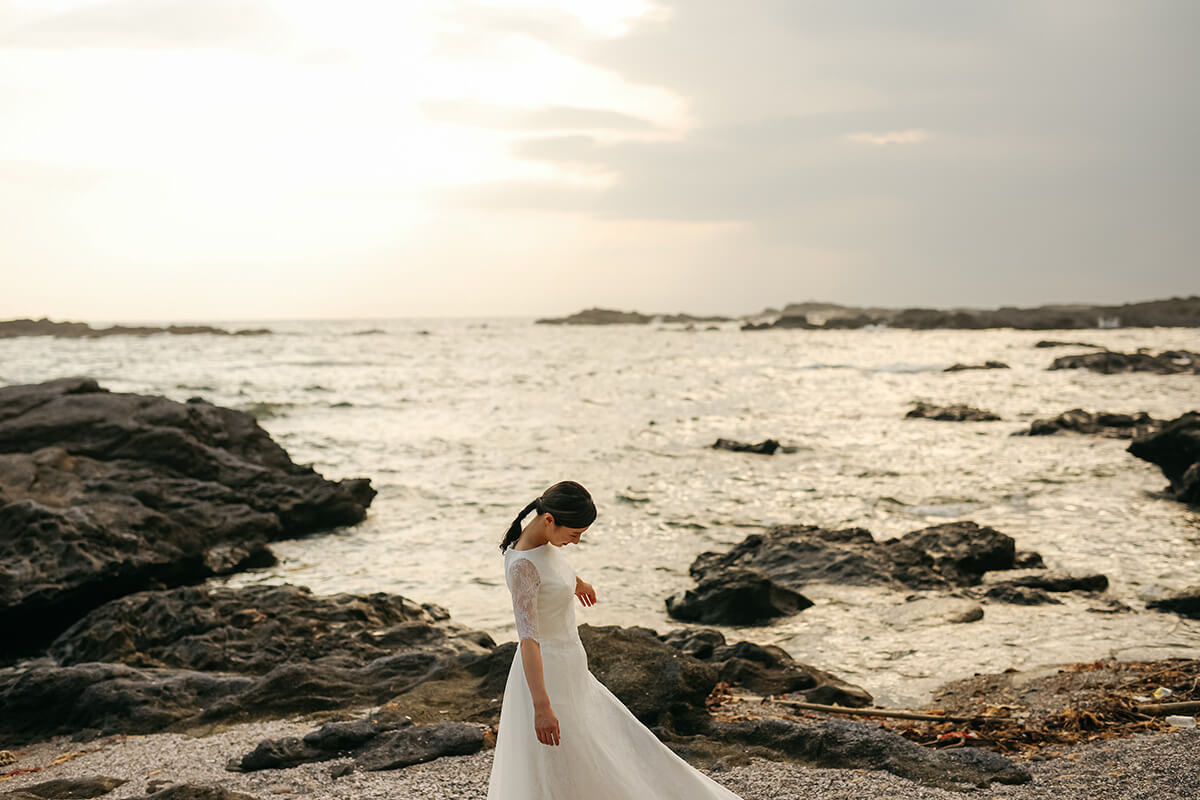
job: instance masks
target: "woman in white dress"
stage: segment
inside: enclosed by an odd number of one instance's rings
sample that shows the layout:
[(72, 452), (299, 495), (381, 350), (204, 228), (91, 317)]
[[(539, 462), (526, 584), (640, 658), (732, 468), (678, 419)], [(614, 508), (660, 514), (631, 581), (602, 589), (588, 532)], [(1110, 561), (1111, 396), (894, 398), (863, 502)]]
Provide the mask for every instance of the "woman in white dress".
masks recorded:
[[(653, 734), (588, 670), (587, 657), (575, 623), (574, 599), (589, 607), (597, 601), (593, 587), (579, 578), (559, 550), (567, 544), (576, 543), (597, 516), (588, 490), (574, 481), (563, 481), (551, 486), (517, 515), (499, 547), (504, 554), (506, 583), (511, 593), (519, 643), (507, 678), (487, 796), (489, 800), (737, 800), (741, 798), (686, 762)], [(534, 510), (536, 517), (522, 529), (521, 520)]]

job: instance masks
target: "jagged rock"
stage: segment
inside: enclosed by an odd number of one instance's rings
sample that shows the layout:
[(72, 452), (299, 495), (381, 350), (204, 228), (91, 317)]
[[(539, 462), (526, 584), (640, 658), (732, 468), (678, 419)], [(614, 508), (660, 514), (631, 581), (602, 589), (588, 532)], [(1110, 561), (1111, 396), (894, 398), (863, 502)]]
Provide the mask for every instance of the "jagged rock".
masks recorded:
[(1010, 369), (1009, 365), (1003, 362), (993, 360), (989, 360), (981, 364), (967, 364), (957, 363), (942, 370), (945, 372), (952, 372), (972, 370)]
[(1135, 440), (1129, 445), (1128, 452), (1139, 458), (1159, 466), (1165, 476), (1170, 482), (1168, 493), (1177, 500), (1194, 505), (1200, 505), (1200, 412), (1192, 411), (1164, 424), (1160, 431)]
[(960, 791), (965, 786), (984, 787), (992, 783), (1017, 784), (1030, 782), (1031, 777), (1026, 771), (1002, 756), (987, 750), (935, 750), (922, 747), (892, 732), (862, 722), (834, 719), (806, 722), (778, 719), (763, 719), (732, 722), (713, 722), (704, 734), (710, 739), (731, 744), (750, 753), (804, 763), (814, 767), (863, 770), (883, 770), (924, 785)]
[(906, 418), (923, 418), (944, 421), (996, 421), (1002, 419), (992, 412), (975, 408), (961, 404), (955, 404), (947, 406), (937, 406), (919, 401), (915, 407), (906, 413)]
[(296, 465), (249, 414), (212, 405), (196, 397), (184, 404), (160, 397), (108, 392), (88, 377), (0, 388), (0, 626), (7, 632), (6, 656), (35, 650), (84, 613), (112, 598), (162, 584), (179, 585), (275, 561), (265, 542), (361, 521), (375, 492), (366, 478), (328, 482), (309, 467)]
[(722, 438), (718, 438), (712, 446), (715, 449), (724, 449), (739, 452), (748, 452), (769, 455), (773, 455), (780, 447), (780, 443), (772, 439), (767, 439), (755, 444), (746, 443)]
[(858, 585), (883, 585), (897, 588), (942, 589), (979, 584), (983, 572), (1015, 568), (1015, 543), (1009, 536), (968, 521), (929, 527), (878, 543), (867, 530), (860, 528), (833, 530), (801, 525), (776, 525), (761, 534), (752, 534), (726, 553), (703, 552), (693, 561), (689, 572), (698, 582), (715, 581), (732, 569), (751, 569), (767, 576), (778, 584), (799, 591), (808, 583), (819, 582)]
[(487, 634), (448, 621), (449, 615), (442, 607), (386, 593), (315, 595), (306, 587), (287, 584), (234, 588), (205, 586), (137, 593), (109, 602), (78, 621), (52, 643), (49, 652), (62, 665), (94, 661), (121, 662), (132, 665), (263, 674), (287, 662), (327, 660), (339, 666), (359, 666), (409, 650), (435, 651), (451, 658), (485, 653), (496, 645)]
[(1176, 613), (1183, 616), (1195, 619), (1200, 619), (1200, 584), (1185, 589), (1168, 596), (1157, 599), (1147, 603), (1147, 608), (1156, 610)]
[(745, 640), (729, 645), (720, 631), (710, 628), (681, 628), (659, 635), (659, 639), (688, 655), (716, 666), (718, 680), (743, 687), (761, 695), (792, 693), (802, 695), (810, 702), (860, 707), (869, 705), (874, 698), (864, 689), (846, 682), (825, 671), (794, 661), (786, 651), (774, 645), (761, 646)]
[(127, 782), (123, 779), (104, 776), (89, 776), (80, 778), (59, 778), (27, 786), (19, 790), (0, 793), (0, 800), (57, 800), (69, 798), (96, 798), (108, 793)]
[(1072, 409), (1052, 418), (1035, 420), (1027, 431), (1018, 433), (1017, 435), (1052, 435), (1062, 431), (1070, 431), (1082, 434), (1096, 434), (1110, 438), (1130, 439), (1145, 436), (1161, 429), (1165, 421), (1152, 418), (1145, 412), (1130, 414), (1107, 412), (1090, 412), (1083, 409)]
[(1152, 372), (1158, 374), (1168, 374), (1187, 373), (1200, 374), (1200, 354), (1184, 350), (1168, 351), (1153, 355), (1147, 351), (1141, 350), (1135, 353), (1124, 353), (1108, 351), (1059, 357), (1048, 368), (1052, 370), (1081, 368), (1105, 374), (1112, 374), (1128, 372)]
[(694, 589), (688, 589), (683, 595), (667, 598), (666, 605), (669, 615), (676, 619), (707, 624), (721, 624), (734, 626), (763, 624), (776, 617), (792, 615), (814, 604), (798, 592), (776, 583), (769, 578), (753, 570), (727, 570), (717, 579), (700, 581)]
[(484, 739), (484, 729), (479, 726), (456, 722), (447, 722), (433, 725), (413, 725), (383, 733), (373, 739), (356, 757), (356, 764), (362, 769), (369, 771), (395, 769), (449, 755), (468, 755), (482, 750)]

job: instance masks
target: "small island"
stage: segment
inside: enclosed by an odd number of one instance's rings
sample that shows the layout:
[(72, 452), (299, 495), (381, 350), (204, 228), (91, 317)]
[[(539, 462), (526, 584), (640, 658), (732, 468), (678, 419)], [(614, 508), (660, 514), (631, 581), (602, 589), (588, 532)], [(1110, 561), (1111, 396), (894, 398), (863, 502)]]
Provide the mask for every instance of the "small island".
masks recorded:
[(145, 336), (162, 333), (181, 335), (200, 334), (229, 335), (264, 335), (273, 332), (265, 328), (243, 329), (232, 331), (205, 325), (135, 326), (115, 325), (105, 328), (94, 328), (84, 322), (56, 322), (44, 317), (37, 320), (24, 318), (0, 321), (0, 338), (13, 338), (27, 336), (52, 336), (62, 338), (92, 338), (116, 335)]

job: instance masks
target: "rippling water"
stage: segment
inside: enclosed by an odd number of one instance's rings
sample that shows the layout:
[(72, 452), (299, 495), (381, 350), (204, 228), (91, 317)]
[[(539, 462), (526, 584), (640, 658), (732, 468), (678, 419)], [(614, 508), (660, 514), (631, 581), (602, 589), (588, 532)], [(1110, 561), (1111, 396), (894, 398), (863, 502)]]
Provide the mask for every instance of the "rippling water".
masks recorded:
[[(0, 340), (0, 385), (88, 374), (108, 389), (189, 398), (250, 410), (295, 459), (334, 479), (367, 475), (379, 493), (364, 524), (275, 546), (280, 565), (227, 579), (230, 584), (294, 582), (321, 592), (393, 592), (446, 606), (457, 621), (490, 631), (499, 642), (515, 636), (497, 543), (517, 511), (553, 481), (572, 478), (592, 490), (600, 515), (565, 556), (599, 594), (596, 607), (576, 609), (581, 622), (672, 628), (663, 600), (692, 585), (686, 569), (697, 552), (727, 547), (775, 522), (867, 527), (879, 540), (939, 522), (967, 519), (996, 527), (1043, 556), (1050, 568), (1104, 572), (1133, 614), (1089, 614), (1086, 601), (1061, 594), (1065, 604), (1030, 608), (991, 603), (980, 623), (941, 624), (901, 593), (873, 588), (806, 587), (817, 606), (762, 628), (725, 629), (726, 634), (781, 645), (795, 657), (865, 686), (883, 704), (921, 703), (939, 682), (980, 672), (1073, 660), (1200, 655), (1200, 622), (1141, 610), (1144, 599), (1195, 583), (1200, 561), (1200, 514), (1155, 495), (1166, 483), (1157, 468), (1128, 456), (1122, 441), (1075, 436), (1009, 437), (1034, 419), (1077, 407), (1171, 417), (1200, 406), (1200, 376), (1105, 375), (1044, 369), (1063, 349), (1034, 349), (1039, 338), (1084, 339), (1116, 350), (1200, 348), (1200, 331), (1172, 329), (1070, 332), (962, 331), (696, 331), (638, 326), (566, 327), (533, 325), (531, 319), (211, 323), (229, 327), (270, 327), (278, 333), (263, 337), (176, 336)], [(998, 412), (1003, 422), (953, 423), (903, 419), (916, 400), (969, 403)], [(757, 441), (771, 436), (799, 450), (770, 457), (711, 450), (717, 437)], [(1012, 370), (942, 373), (953, 362), (1007, 361)]]

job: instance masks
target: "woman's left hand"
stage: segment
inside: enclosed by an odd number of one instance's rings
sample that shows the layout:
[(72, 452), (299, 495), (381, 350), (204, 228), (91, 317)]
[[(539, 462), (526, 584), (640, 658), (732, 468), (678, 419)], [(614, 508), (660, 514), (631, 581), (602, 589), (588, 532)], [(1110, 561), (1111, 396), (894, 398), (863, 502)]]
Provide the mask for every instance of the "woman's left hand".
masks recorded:
[(597, 601), (595, 590), (590, 584), (577, 578), (575, 594), (584, 606), (589, 606), (594, 605)]

